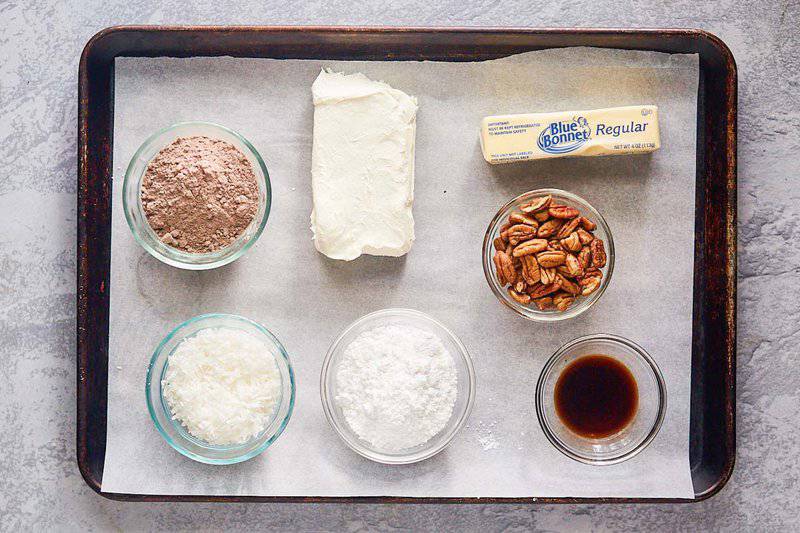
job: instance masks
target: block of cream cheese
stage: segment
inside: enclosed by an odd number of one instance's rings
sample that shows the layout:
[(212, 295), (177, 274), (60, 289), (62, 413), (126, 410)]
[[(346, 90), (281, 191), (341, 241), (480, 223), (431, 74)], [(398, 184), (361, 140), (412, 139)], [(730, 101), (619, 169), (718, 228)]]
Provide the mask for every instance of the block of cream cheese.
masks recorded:
[(359, 73), (347, 75), (323, 70), (312, 85), (314, 113), (312, 160), (312, 183), (313, 203), (311, 226), (316, 249), (332, 259), (351, 260), (363, 254), (387, 256), (401, 256), (408, 252), (414, 239), (414, 224), (412, 213), (417, 100), (383, 82), (374, 81)]
[(660, 147), (657, 105), (639, 105), (592, 110), (492, 116), (484, 118), (481, 125), (481, 144), (483, 155), (487, 162), (494, 164), (559, 157), (616, 155), (653, 152)]

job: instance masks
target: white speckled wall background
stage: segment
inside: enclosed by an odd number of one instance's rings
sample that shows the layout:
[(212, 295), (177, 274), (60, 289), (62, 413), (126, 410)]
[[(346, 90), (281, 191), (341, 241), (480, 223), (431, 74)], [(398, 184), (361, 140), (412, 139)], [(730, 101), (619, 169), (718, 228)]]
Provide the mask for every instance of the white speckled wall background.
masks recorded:
[[(566, 2), (469, 0), (284, 2), (243, 0), (234, 4), (210, 0), (133, 0), (129, 2), (81, 0), (19, 2), (12, 0), (0, 4), (0, 231), (0, 369), (5, 384), (0, 395), (0, 443), (5, 451), (0, 460), (0, 529), (83, 531), (134, 530), (347, 530), (574, 531), (687, 530), (784, 531), (797, 529), (800, 501), (796, 497), (800, 475), (800, 445), (795, 430), (800, 405), (800, 367), (797, 362), (800, 285), (800, 193), (797, 187), (800, 115), (799, 3), (795, 0), (727, 0), (707, 2), (676, 0), (648, 4), (602, 0), (571, 0)], [(102, 27), (119, 24), (340, 24), (633, 27), (700, 27), (714, 32), (732, 48), (739, 68), (739, 311), (737, 383), (737, 462), (733, 477), (721, 493), (700, 504), (609, 506), (302, 505), (125, 503), (101, 499), (84, 484), (75, 464), (75, 217), (78, 58), (85, 42)]]

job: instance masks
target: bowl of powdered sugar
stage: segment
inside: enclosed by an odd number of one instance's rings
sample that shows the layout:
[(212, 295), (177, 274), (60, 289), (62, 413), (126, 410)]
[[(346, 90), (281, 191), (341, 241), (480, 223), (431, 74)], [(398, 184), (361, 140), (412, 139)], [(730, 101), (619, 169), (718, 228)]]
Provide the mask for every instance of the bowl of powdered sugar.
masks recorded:
[(135, 238), (147, 252), (163, 262), (183, 269), (200, 270), (215, 268), (231, 262), (243, 255), (256, 241), (265, 227), (271, 204), (271, 186), (266, 166), (253, 145), (238, 133), (219, 125), (206, 122), (186, 122), (173, 125), (158, 132), (146, 140), (132, 158), (127, 169), (123, 185), (123, 207), (127, 222)]
[(386, 464), (407, 464), (427, 459), (443, 450), (452, 440), (469, 417), (475, 396), (475, 374), (469, 354), (458, 338), (442, 324), (424, 313), (407, 309), (386, 309), (366, 315), (349, 326), (334, 342), (324, 360), (321, 378), (321, 394), (324, 411), (330, 424), (349, 447), (366, 458)]

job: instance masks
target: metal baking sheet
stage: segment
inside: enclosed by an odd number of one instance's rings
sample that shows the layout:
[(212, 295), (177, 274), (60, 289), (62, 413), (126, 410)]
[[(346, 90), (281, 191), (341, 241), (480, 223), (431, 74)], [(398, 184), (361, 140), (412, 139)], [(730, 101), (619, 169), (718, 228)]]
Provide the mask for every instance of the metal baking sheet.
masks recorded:
[[(460, 36), (462, 35), (456, 32), (453, 32), (453, 36)], [(697, 273), (695, 269), (695, 285), (697, 281)], [(272, 35), (286, 35), (279, 32), (275, 34)], [(426, 33), (427, 32), (421, 31), (421, 32), (424, 36)], [(702, 163), (702, 158), (698, 158), (701, 162)], [(702, 196), (698, 195), (702, 201)], [(81, 436), (79, 431), (79, 441)], [(263, 246), (263, 242), (259, 244)], [(696, 329), (696, 323), (695, 325), (695, 331)], [(698, 298), (695, 298), (695, 302), (697, 299)], [(702, 91), (702, 86), (701, 88), (701, 93)], [(333, 54), (334, 56), (337, 54)], [(340, 326), (336, 326), (337, 328)], [(696, 321), (696, 316), (695, 319)], [(694, 372), (693, 375), (694, 377)], [(696, 287), (694, 288), (696, 289)], [(698, 291), (694, 291), (696, 292)], [(333, 327), (332, 325), (331, 327)], [(196, 494), (195, 496), (197, 496)], [(80, 305), (80, 302), (79, 303)]]

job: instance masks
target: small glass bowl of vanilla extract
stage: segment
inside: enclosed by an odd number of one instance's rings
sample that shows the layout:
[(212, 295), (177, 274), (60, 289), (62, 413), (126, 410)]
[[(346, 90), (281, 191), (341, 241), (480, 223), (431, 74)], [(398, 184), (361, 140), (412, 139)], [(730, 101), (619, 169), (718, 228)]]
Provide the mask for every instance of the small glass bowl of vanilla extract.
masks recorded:
[(593, 465), (615, 464), (627, 460), (644, 450), (655, 437), (663, 423), (667, 402), (666, 386), (660, 370), (651, 356), (639, 345), (622, 337), (604, 334), (597, 334), (578, 338), (561, 347), (546, 363), (538, 380), (536, 392), (536, 404), (537, 416), (545, 436), (558, 450), (574, 460)]

